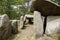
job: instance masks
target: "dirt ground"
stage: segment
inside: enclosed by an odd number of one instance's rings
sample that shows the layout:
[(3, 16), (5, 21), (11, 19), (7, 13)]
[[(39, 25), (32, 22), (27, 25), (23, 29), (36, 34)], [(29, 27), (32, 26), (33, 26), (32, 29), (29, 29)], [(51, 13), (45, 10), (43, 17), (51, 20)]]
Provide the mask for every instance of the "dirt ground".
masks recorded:
[(34, 32), (33, 29), (33, 25), (28, 25), (30, 24), (26, 25), (26, 28), (24, 29), (20, 29), (18, 34), (13, 35), (9, 38), (7, 39), (10, 40), (35, 40)]
[(33, 29), (33, 25), (27, 24), (29, 25), (26, 25), (25, 29), (19, 29), (18, 27), (19, 32), (17, 34), (13, 35), (7, 39), (10, 40), (56, 40), (54, 39), (59, 40), (60, 40), (60, 36), (56, 35), (58, 36), (54, 35), (47, 35), (43, 34), (45, 35), (37, 39), (35, 39), (35, 35)]

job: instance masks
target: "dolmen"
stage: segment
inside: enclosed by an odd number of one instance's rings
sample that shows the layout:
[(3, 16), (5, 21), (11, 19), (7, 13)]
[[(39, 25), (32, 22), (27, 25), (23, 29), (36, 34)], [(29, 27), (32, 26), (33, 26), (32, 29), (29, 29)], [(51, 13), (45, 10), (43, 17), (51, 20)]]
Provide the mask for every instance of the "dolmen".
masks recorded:
[[(43, 0), (31, 0), (30, 11), (34, 13), (34, 31), (36, 35), (36, 37), (40, 37), (44, 34), (49, 35), (60, 34), (60, 30), (59, 32), (60, 28), (60, 5), (57, 4), (51, 1)], [(43, 17), (42, 18), (42, 16), (43, 16)]]

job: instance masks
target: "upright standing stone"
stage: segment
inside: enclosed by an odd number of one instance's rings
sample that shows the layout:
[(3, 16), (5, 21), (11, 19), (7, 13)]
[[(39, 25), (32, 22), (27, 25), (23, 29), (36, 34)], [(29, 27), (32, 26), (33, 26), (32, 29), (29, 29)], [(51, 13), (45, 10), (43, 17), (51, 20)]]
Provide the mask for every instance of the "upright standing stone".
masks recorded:
[(16, 20), (11, 20), (12, 32), (14, 34), (18, 33), (18, 21)]
[(60, 16), (49, 16), (47, 17), (47, 21), (46, 32), (44, 33), (49, 34), (60, 34)]
[(20, 28), (23, 28), (24, 23), (24, 19), (22, 15), (20, 18)]
[(4, 15), (0, 15), (0, 40), (7, 40), (5, 39), (11, 35), (11, 28), (9, 18), (5, 13)]
[(9, 20), (9, 17), (5, 14), (3, 15), (1, 15), (0, 18), (0, 27), (7, 27), (9, 23), (8, 24)]
[(41, 13), (37, 11), (34, 11), (34, 31), (36, 35), (36, 37), (38, 37), (42, 36), (43, 32), (43, 20), (41, 16)]

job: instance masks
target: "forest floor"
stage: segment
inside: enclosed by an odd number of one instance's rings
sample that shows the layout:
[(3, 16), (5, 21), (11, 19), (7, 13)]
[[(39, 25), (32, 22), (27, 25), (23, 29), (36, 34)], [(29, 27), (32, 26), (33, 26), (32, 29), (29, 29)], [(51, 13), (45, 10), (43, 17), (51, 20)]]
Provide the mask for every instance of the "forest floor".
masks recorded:
[(8, 40), (35, 40), (35, 36), (33, 30), (33, 25), (27, 24), (29, 25), (26, 25), (25, 29), (19, 29), (19, 33), (11, 36), (11, 37), (8, 38)]

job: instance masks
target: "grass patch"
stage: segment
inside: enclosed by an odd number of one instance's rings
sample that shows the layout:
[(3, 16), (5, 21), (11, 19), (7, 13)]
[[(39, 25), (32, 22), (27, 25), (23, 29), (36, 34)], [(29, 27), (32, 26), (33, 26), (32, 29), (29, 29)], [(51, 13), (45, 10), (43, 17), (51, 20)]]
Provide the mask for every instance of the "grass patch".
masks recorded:
[(60, 34), (55, 34), (53, 35), (48, 35), (46, 36), (51, 37), (57, 40), (60, 40)]

